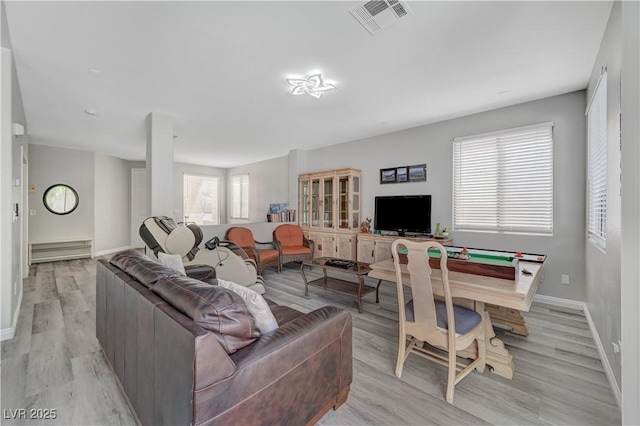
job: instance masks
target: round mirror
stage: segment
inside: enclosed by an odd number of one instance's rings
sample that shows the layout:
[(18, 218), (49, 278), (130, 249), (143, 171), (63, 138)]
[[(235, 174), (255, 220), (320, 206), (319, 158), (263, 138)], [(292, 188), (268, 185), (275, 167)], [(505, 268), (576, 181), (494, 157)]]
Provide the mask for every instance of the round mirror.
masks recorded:
[(57, 184), (50, 187), (44, 192), (43, 201), (46, 208), (51, 212), (55, 214), (62, 215), (68, 214), (74, 211), (78, 207), (79, 199), (77, 192), (70, 186), (63, 184)]

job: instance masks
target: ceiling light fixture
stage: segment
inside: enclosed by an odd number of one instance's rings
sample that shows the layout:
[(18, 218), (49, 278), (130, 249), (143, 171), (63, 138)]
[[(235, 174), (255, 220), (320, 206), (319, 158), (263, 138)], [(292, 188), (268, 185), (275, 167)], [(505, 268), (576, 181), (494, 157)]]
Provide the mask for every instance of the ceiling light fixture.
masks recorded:
[(315, 74), (300, 78), (286, 79), (289, 85), (293, 86), (290, 92), (291, 95), (307, 94), (317, 99), (318, 99), (322, 96), (322, 92), (333, 89), (338, 89), (335, 85), (323, 81), (323, 79), (320, 73)]

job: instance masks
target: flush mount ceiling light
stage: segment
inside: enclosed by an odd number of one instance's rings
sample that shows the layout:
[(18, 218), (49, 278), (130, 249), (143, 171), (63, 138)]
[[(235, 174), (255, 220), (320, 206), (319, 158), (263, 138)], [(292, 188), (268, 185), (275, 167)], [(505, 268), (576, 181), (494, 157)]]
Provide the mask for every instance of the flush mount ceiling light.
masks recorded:
[(317, 99), (318, 99), (322, 96), (322, 92), (337, 88), (335, 85), (324, 82), (320, 72), (315, 74), (300, 78), (287, 79), (287, 83), (294, 87), (290, 91), (291, 95), (307, 94)]

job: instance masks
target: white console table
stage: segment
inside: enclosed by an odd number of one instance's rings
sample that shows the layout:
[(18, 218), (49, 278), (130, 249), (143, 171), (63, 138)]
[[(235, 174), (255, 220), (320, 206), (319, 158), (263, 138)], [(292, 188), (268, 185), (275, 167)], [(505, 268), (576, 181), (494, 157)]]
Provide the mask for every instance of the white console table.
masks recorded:
[(29, 242), (29, 264), (61, 260), (65, 260), (83, 258), (93, 258), (93, 238), (76, 238), (75, 239)]

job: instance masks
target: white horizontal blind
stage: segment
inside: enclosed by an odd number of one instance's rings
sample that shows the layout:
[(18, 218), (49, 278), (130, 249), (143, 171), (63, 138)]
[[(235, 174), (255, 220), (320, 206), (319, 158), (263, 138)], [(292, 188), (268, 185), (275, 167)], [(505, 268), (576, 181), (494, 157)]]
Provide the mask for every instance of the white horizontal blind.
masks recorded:
[(588, 134), (588, 237), (600, 247), (604, 248), (606, 244), (607, 194), (607, 95), (607, 75), (605, 71), (601, 77), (597, 85), (587, 112)]
[(234, 176), (230, 178), (231, 194), (231, 217), (233, 218), (248, 219), (249, 201), (249, 174), (244, 174), (242, 175)]
[(454, 228), (458, 230), (478, 230), (551, 234), (553, 227), (553, 123), (540, 124), (481, 135), (454, 139), (454, 207)]

